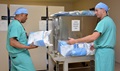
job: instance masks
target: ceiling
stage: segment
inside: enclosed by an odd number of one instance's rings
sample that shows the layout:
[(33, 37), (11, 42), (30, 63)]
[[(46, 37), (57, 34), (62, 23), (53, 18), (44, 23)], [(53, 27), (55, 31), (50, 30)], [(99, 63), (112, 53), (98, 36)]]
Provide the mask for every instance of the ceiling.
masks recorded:
[[(28, 1), (41, 2), (75, 2), (79, 0), (16, 0), (19, 1)], [(8, 0), (11, 1), (17, 1), (15, 0)]]

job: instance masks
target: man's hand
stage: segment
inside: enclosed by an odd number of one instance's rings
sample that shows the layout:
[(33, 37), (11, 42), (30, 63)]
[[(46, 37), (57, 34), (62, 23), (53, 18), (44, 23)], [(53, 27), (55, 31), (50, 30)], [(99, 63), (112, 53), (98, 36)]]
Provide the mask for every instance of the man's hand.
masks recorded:
[(31, 43), (28, 49), (33, 49), (39, 47), (35, 45), (34, 44), (34, 43)]
[(77, 43), (77, 41), (73, 38), (69, 38), (69, 41), (68, 39), (67, 43), (72, 45), (73, 44)]
[(92, 50), (93, 52), (94, 48), (94, 46), (93, 44), (90, 48), (90, 50)]

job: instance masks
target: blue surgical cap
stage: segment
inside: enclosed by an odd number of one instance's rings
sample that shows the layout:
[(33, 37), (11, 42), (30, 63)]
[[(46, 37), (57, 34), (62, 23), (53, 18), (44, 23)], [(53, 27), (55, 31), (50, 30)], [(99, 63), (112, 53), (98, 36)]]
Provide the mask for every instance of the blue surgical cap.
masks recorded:
[(102, 8), (106, 10), (107, 12), (109, 10), (108, 6), (104, 3), (101, 2), (99, 3), (95, 6), (95, 10), (97, 8)]
[(17, 14), (23, 14), (21, 13), (25, 14), (28, 14), (28, 10), (25, 8), (21, 7), (17, 9), (14, 14), (16, 15)]

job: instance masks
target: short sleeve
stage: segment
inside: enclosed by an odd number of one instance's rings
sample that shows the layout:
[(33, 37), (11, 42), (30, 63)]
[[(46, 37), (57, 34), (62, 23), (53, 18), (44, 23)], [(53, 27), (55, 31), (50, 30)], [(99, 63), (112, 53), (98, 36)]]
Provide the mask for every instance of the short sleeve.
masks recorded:
[(95, 29), (95, 31), (96, 31), (102, 34), (105, 32), (105, 22), (102, 22), (102, 21), (98, 23)]
[(9, 37), (9, 38), (16, 37), (18, 39), (19, 39), (21, 31), (20, 28), (22, 26), (18, 25), (20, 24), (14, 23), (10, 26)]

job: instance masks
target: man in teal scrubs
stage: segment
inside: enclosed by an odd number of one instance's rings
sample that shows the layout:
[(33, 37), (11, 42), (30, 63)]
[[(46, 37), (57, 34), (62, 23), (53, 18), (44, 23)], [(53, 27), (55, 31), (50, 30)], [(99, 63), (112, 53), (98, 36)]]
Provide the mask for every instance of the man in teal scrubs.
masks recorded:
[(101, 2), (99, 3), (95, 6), (95, 13), (97, 17), (101, 19), (98, 23), (93, 34), (87, 36), (82, 38), (76, 39), (70, 38), (70, 40), (66, 41), (70, 44), (72, 44), (80, 42), (93, 42), (94, 40), (94, 48), (96, 49), (95, 56), (95, 71), (114, 71), (115, 61), (115, 54), (114, 49), (116, 42), (116, 27), (114, 22), (108, 15), (108, 10), (109, 10), (108, 6), (104, 3)]
[(7, 38), (7, 43), (6, 47), (10, 57), (11, 61), (11, 71), (36, 71), (33, 64), (29, 53), (28, 50), (29, 49), (37, 48), (37, 46), (35, 46), (32, 44), (29, 46), (27, 46), (27, 37), (26, 32), (22, 24), (26, 22), (28, 14), (28, 10), (25, 8), (21, 7), (17, 9), (14, 14), (15, 14), (14, 20), (9, 24)]

